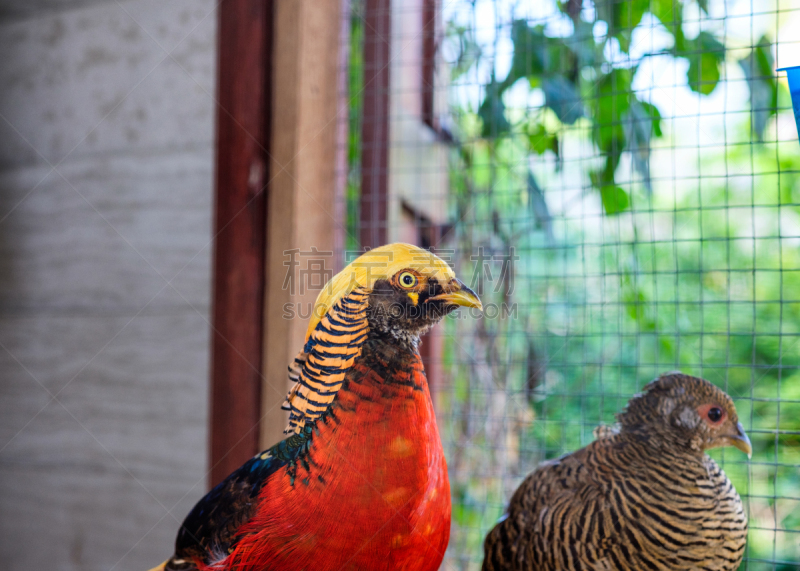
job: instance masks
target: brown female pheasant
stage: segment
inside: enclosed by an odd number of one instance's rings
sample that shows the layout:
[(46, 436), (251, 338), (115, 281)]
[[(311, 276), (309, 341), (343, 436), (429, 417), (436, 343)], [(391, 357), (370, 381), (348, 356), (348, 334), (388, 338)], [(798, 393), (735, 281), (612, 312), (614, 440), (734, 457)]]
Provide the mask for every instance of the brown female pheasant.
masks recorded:
[(732, 398), (706, 380), (671, 372), (646, 385), (644, 392), (630, 400), (625, 411), (618, 415), (619, 430), (607, 433), (587, 447), (545, 464), (528, 476), (512, 497), (507, 514), (486, 537), (483, 571), (676, 570), (728, 571), (737, 569), (743, 556), (747, 532), (747, 520), (740, 497), (720, 467), (704, 453), (707, 449), (732, 445), (751, 455), (751, 444), (739, 422)]

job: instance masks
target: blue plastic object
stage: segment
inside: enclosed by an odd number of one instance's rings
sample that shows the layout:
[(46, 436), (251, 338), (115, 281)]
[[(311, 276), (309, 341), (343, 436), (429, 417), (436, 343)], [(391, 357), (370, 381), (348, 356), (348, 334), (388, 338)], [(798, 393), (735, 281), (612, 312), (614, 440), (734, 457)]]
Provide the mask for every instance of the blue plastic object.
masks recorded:
[(791, 95), (795, 118), (798, 130), (798, 134), (800, 134), (800, 66), (795, 66), (791, 67), (781, 68), (776, 71), (786, 71)]

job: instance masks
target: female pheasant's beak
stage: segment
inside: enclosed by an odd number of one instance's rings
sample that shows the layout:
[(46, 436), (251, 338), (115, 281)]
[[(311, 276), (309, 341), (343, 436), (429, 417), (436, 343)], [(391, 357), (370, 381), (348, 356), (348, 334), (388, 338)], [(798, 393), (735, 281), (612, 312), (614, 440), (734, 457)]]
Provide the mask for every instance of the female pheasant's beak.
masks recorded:
[(740, 421), (738, 422), (736, 427), (738, 432), (734, 435), (729, 436), (732, 445), (748, 455), (748, 459), (752, 457), (752, 447), (751, 442), (744, 429)]
[(446, 303), (444, 304), (451, 305), (469, 307), (473, 307), (482, 311), (482, 304), (476, 293), (459, 280), (454, 278), (447, 284), (443, 288), (443, 293), (429, 298), (428, 301), (440, 300)]

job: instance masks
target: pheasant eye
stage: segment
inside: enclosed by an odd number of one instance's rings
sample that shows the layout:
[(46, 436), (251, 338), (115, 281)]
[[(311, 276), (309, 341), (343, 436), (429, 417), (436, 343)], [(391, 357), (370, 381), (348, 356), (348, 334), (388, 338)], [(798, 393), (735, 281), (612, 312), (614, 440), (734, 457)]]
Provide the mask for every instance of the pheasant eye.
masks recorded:
[(710, 421), (716, 423), (721, 419), (723, 414), (721, 409), (718, 407), (711, 407), (708, 411), (707, 416)]
[(416, 276), (409, 272), (403, 272), (399, 278), (399, 282), (402, 287), (407, 288), (411, 288), (417, 285), (418, 280)]

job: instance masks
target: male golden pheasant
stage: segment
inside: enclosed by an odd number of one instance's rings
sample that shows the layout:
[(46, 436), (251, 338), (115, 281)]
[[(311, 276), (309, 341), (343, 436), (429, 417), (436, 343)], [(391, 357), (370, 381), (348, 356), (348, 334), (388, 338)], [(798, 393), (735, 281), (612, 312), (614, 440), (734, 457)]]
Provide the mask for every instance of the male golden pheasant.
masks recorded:
[(294, 384), (283, 407), (290, 411), (287, 439), (251, 459), (198, 502), (179, 529), (174, 555), (157, 569), (171, 571), (202, 569), (249, 571), (328, 570), (437, 570), (449, 539), (451, 506), (447, 469), (424, 371), (418, 350), (419, 337), (457, 306), (482, 307), (477, 295), (459, 281), (446, 263), (429, 252), (407, 244), (393, 244), (366, 252), (333, 278), (318, 296), (303, 349), (288, 370)]
[(507, 514), (485, 539), (484, 571), (694, 570), (725, 571), (738, 569), (743, 556), (747, 532), (747, 520), (739, 496), (725, 474), (704, 450), (732, 445), (751, 455), (751, 446), (729, 396), (706, 380), (671, 372), (646, 385), (644, 393), (634, 397), (618, 417), (619, 431), (609, 431), (584, 449), (544, 464), (527, 477), (512, 497)]

